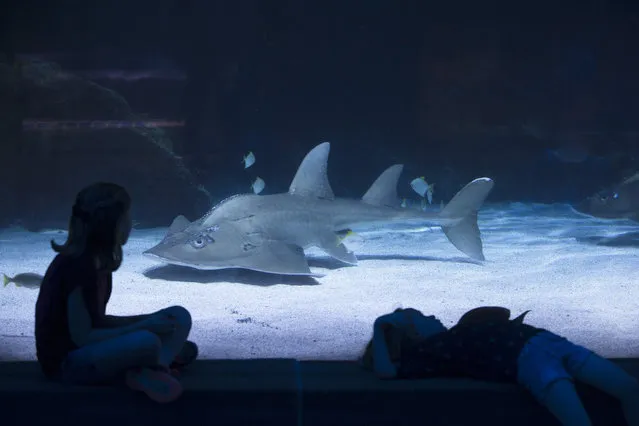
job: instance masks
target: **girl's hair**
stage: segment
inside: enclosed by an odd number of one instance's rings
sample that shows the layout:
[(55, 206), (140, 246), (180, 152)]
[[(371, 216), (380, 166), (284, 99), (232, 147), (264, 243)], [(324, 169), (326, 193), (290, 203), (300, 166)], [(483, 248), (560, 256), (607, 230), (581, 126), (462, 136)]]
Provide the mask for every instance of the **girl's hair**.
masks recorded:
[(89, 255), (93, 257), (97, 264), (97, 269), (113, 271), (118, 269), (122, 260), (122, 248), (118, 240), (118, 224), (122, 217), (129, 211), (131, 203), (130, 196), (124, 188), (114, 183), (99, 182), (82, 189), (77, 195), (69, 222), (68, 237), (66, 242), (60, 245), (51, 240), (51, 247), (55, 252), (65, 255), (74, 256)]
[[(384, 329), (384, 336), (389, 352), (390, 358), (392, 362), (399, 362), (400, 360), (402, 343), (408, 341), (414, 341), (425, 337), (420, 335), (418, 331), (411, 326), (405, 327), (400, 327), (392, 325), (387, 325)], [(368, 370), (374, 370), (373, 344), (371, 339), (367, 344), (359, 360), (362, 367)], [(422, 312), (413, 308), (397, 308), (392, 313), (406, 311), (424, 316)], [(432, 333), (439, 331), (440, 327), (445, 328), (436, 318), (433, 318), (434, 325)]]
[[(389, 352), (390, 358), (392, 362), (399, 362), (401, 344), (404, 339), (417, 338), (410, 332), (412, 331), (395, 326), (389, 325), (384, 328), (384, 336)], [(374, 370), (373, 344), (372, 337), (367, 344), (362, 355), (359, 357), (360, 365), (365, 369), (370, 370)], [(398, 308), (393, 311), (393, 313), (407, 310), (403, 308)]]

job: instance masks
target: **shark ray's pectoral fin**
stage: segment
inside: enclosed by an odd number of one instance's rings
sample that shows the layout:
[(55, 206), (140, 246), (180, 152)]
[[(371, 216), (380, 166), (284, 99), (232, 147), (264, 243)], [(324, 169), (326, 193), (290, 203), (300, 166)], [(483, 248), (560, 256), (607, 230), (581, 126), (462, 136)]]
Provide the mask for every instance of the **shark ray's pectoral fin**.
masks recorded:
[(400, 203), (397, 193), (397, 185), (404, 166), (400, 164), (396, 164), (386, 169), (374, 182), (362, 198), (362, 201), (370, 205), (394, 207), (399, 207)]
[(328, 235), (320, 241), (318, 247), (328, 255), (347, 264), (356, 265), (358, 262), (356, 255), (351, 251), (348, 250), (346, 246), (342, 243), (341, 238), (334, 234), (330, 235), (326, 234)]
[(328, 255), (336, 259), (348, 264), (353, 265), (357, 265), (358, 261), (356, 256), (351, 250), (350, 252), (342, 242), (341, 244), (332, 246), (328, 245), (319, 247), (323, 251)]
[(310, 269), (302, 248), (298, 246), (276, 241), (270, 241), (262, 244), (258, 247), (254, 247), (254, 252), (250, 255), (243, 258), (238, 262), (237, 266), (243, 268), (264, 272), (285, 275), (304, 275), (320, 277), (324, 275), (312, 273)]
[(334, 195), (329, 182), (327, 172), (327, 165), (330, 148), (330, 143), (325, 142), (318, 145), (309, 152), (307, 154), (302, 161), (290, 186), (289, 193), (293, 195), (297, 195), (334, 200)]

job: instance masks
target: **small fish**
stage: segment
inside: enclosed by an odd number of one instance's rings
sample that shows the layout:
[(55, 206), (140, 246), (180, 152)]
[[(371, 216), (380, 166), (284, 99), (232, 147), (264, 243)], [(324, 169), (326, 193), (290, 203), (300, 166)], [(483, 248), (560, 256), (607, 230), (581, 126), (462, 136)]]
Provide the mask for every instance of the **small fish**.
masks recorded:
[(413, 179), (410, 183), (411, 188), (422, 197), (424, 197), (428, 187), (428, 185), (423, 176)]
[(265, 187), (265, 182), (260, 177), (256, 177), (255, 181), (252, 183), (251, 187), (254, 193), (256, 194), (260, 194), (263, 190)]
[(350, 236), (356, 236), (357, 234), (353, 231), (349, 229), (344, 231), (337, 233), (337, 243), (336, 245), (338, 246), (343, 243), (344, 240)]
[(247, 155), (243, 157), (244, 168), (246, 169), (250, 167), (255, 163), (256, 159), (252, 151), (249, 151)]
[(408, 205), (407, 200), (406, 198), (403, 198), (401, 202), (401, 205), (399, 205), (403, 208), (407, 208)]
[(422, 197), (427, 197), (430, 205), (432, 202), (432, 198), (434, 190), (434, 184), (430, 184), (430, 185), (426, 182), (424, 176), (417, 178), (413, 179), (410, 183), (411, 188)]
[(6, 287), (12, 282), (18, 287), (23, 287), (31, 289), (39, 289), (44, 276), (34, 273), (20, 273), (20, 274), (10, 277), (3, 273), (3, 279), (4, 287)]

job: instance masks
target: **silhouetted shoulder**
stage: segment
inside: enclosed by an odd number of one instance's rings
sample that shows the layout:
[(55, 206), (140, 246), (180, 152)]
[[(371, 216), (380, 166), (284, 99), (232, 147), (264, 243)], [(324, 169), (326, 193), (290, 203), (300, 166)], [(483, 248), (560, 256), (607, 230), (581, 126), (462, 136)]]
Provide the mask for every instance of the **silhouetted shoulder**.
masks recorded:
[(472, 309), (463, 315), (458, 322), (458, 325), (464, 325), (488, 322), (505, 322), (509, 320), (510, 316), (510, 310), (506, 308), (497, 306), (484, 306)]
[[(72, 256), (57, 254), (49, 266), (42, 282), (41, 288), (43, 289), (52, 285), (57, 286), (63, 285), (64, 287), (75, 287), (75, 285), (94, 281), (96, 273), (92, 266), (91, 259), (87, 256)], [(69, 292), (71, 288), (66, 288)]]

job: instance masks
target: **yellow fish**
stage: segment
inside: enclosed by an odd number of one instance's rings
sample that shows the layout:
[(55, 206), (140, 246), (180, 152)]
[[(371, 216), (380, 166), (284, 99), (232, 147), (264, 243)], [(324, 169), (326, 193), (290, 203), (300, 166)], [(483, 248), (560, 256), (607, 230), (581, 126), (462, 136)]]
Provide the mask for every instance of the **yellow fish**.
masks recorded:
[(344, 240), (350, 236), (353, 236), (358, 235), (355, 232), (349, 229), (350, 230), (346, 230), (346, 232), (342, 232), (338, 233), (337, 238), (337, 243), (336, 245), (338, 246), (343, 243)]
[(12, 282), (18, 287), (23, 287), (31, 289), (36, 289), (40, 288), (43, 276), (35, 273), (23, 273), (10, 277), (3, 273), (3, 283), (5, 288)]

